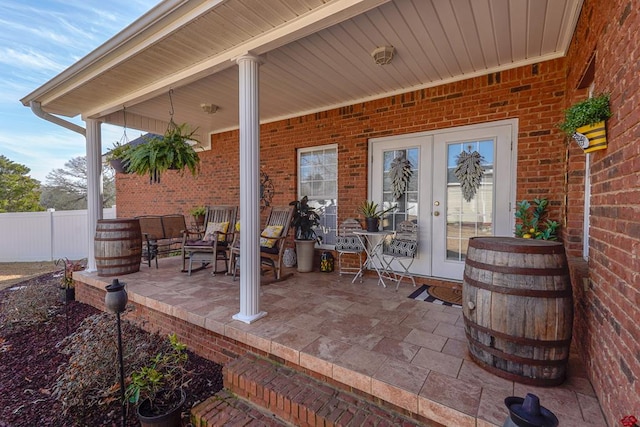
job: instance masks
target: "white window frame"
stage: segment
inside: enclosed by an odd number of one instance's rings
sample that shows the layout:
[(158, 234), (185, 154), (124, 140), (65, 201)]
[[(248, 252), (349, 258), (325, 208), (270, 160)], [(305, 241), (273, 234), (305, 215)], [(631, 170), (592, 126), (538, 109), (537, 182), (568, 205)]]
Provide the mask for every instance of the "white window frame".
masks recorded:
[[(337, 231), (338, 185), (338, 144), (326, 144), (328, 145), (315, 146), (303, 148), (299, 148), (297, 151), (297, 169), (298, 177), (297, 188), (298, 200), (305, 196), (307, 196), (311, 202), (315, 200), (327, 199), (331, 199), (335, 200), (335, 214), (330, 214), (335, 217), (334, 225), (333, 223), (329, 230), (335, 235)], [(322, 150), (335, 150), (336, 165), (335, 188), (335, 195), (330, 195), (326, 194), (323, 196), (334, 196), (332, 197), (324, 197), (322, 198), (307, 194), (302, 194), (302, 190), (303, 180), (302, 182), (301, 159), (305, 154)], [(335, 244), (328, 244), (323, 242), (322, 244), (316, 246), (323, 249), (333, 249)], [(325, 180), (326, 182), (331, 180)]]

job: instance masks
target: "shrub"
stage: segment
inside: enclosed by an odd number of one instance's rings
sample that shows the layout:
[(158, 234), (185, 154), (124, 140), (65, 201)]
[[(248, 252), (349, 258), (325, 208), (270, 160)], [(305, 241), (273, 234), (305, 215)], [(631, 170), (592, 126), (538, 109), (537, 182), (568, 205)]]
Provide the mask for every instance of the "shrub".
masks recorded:
[[(115, 317), (107, 312), (87, 317), (80, 325), (74, 333), (60, 342), (61, 352), (69, 356), (69, 361), (60, 367), (52, 395), (62, 403), (64, 412), (78, 418), (95, 411), (99, 408), (103, 409), (115, 400), (120, 400), (119, 379), (119, 367), (117, 353), (117, 330), (114, 325)], [(121, 324), (122, 328), (123, 354), (125, 376), (129, 377), (133, 371), (146, 364), (154, 354), (171, 349), (168, 341), (155, 334), (149, 334), (130, 322), (123, 320)]]

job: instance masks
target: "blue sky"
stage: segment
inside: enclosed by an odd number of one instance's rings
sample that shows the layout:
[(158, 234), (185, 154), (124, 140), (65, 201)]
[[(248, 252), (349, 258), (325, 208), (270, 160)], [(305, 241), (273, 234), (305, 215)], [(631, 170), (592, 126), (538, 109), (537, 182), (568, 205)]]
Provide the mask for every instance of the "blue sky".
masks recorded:
[[(20, 103), (20, 99), (45, 83), (115, 35), (157, 4), (158, 0), (0, 0), (0, 113), (0, 154), (31, 169), (30, 176), (44, 183), (46, 175), (55, 168), (61, 168), (69, 159), (85, 154), (85, 142), (83, 136), (37, 117)], [(102, 125), (102, 145), (103, 151), (122, 138), (122, 128)], [(131, 130), (126, 133), (131, 140), (140, 135), (140, 131)], [(79, 117), (69, 120), (86, 127)]]

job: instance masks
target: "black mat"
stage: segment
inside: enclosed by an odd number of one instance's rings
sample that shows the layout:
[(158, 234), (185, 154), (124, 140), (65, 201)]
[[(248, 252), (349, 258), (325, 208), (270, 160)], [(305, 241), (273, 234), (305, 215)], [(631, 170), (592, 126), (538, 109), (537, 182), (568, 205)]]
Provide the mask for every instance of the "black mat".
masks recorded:
[[(428, 302), (441, 305), (462, 308), (461, 304), (452, 301), (460, 301), (460, 297), (457, 293), (462, 291), (451, 291), (451, 300), (449, 301), (435, 297), (429, 292), (430, 286), (428, 285), (423, 285), (407, 297), (414, 299)], [(438, 294), (446, 294), (446, 292), (441, 293), (435, 293)], [(437, 289), (442, 291), (442, 288)]]

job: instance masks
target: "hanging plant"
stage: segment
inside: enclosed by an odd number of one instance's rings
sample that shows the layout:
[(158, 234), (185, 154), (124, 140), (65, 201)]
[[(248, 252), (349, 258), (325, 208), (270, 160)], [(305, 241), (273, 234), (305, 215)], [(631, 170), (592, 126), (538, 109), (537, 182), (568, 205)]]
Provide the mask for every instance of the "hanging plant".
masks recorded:
[(141, 175), (149, 174), (150, 183), (159, 183), (161, 173), (170, 169), (182, 172), (187, 168), (194, 176), (198, 174), (200, 158), (192, 145), (198, 142), (194, 136), (197, 129), (192, 131), (187, 123), (179, 124), (174, 123), (173, 116), (172, 89), (169, 93), (171, 105), (170, 118), (166, 133), (161, 137), (157, 136), (146, 138), (146, 142), (135, 147), (128, 151), (125, 159), (129, 162), (128, 170)]
[(393, 160), (391, 164), (390, 174), (392, 185), (392, 191), (394, 199), (397, 200), (405, 193), (408, 183), (412, 174), (412, 166), (410, 161), (406, 158), (404, 154), (401, 154)]
[(463, 196), (466, 201), (469, 202), (473, 199), (480, 185), (484, 172), (481, 164), (484, 159), (482, 155), (476, 151), (471, 152), (470, 146), (468, 152), (464, 151), (457, 156), (457, 165), (454, 172), (460, 183)]

